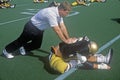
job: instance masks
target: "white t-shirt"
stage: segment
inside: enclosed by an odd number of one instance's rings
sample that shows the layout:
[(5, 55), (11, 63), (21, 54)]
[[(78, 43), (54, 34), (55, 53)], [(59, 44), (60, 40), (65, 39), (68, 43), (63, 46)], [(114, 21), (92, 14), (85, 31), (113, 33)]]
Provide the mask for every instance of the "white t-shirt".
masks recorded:
[(58, 11), (58, 7), (47, 7), (49, 8), (45, 8), (41, 10), (31, 18), (31, 20), (34, 26), (36, 26), (38, 29), (43, 30), (44, 30), (50, 27), (58, 26), (59, 23), (63, 23), (63, 18), (59, 15)]

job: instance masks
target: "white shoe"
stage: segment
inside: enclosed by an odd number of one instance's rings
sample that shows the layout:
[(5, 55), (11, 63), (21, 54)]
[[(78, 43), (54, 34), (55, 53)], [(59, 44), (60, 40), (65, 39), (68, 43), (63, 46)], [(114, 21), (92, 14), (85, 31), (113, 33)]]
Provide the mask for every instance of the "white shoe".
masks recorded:
[(16, 4), (12, 5), (11, 4), (10, 8), (15, 8)]
[(106, 63), (109, 64), (110, 64), (112, 57), (113, 53), (113, 49), (109, 49), (109, 51), (107, 55), (105, 56), (106, 58)]
[(24, 48), (25, 47), (20, 47), (19, 50), (21, 55), (25, 55), (26, 53), (26, 52)]
[(90, 6), (92, 4), (90, 3), (86, 4), (84, 5), (86, 6)]
[(49, 1), (44, 1), (45, 3)]
[(101, 0), (101, 2), (106, 2), (106, 0)]
[(104, 69), (108, 70), (112, 68), (111, 67), (104, 63), (100, 63), (102, 64), (98, 64), (98, 69)]
[(7, 58), (14, 58), (14, 56), (10, 53), (7, 52), (5, 48), (3, 51), (3, 55)]
[(5, 9), (7, 7), (1, 6), (2, 9)]

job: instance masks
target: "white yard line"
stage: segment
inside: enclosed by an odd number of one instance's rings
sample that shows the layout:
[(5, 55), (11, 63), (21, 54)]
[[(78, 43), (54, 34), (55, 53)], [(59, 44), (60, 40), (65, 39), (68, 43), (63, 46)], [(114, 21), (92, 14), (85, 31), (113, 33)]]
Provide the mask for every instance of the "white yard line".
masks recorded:
[[(97, 53), (97, 54), (101, 52), (108, 47), (118, 40), (120, 39), (120, 34), (105, 44), (101, 47), (99, 49)], [(77, 70), (77, 68), (73, 68), (71, 69), (67, 72), (66, 72), (63, 74), (62, 74), (55, 79), (56, 80), (63, 80), (71, 74)]]
[(5, 25), (6, 24), (15, 22), (23, 20), (30, 18), (31, 17), (25, 17), (27, 18), (22, 18), (14, 20), (1, 23), (0, 24), (1, 25)]
[(102, 51), (113, 44), (115, 42), (120, 39), (120, 34), (114, 38), (110, 41), (103, 45), (97, 52), (98, 53), (96, 54), (101, 53), (101, 51)]

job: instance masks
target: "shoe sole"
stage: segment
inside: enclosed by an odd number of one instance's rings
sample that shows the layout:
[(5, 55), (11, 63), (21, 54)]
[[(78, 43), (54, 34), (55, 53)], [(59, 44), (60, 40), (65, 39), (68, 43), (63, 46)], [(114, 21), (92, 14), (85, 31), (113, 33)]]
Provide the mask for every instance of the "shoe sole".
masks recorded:
[(7, 50), (3, 50), (2, 55), (5, 55), (3, 56), (9, 59), (11, 59), (15, 57), (11, 54), (9, 54), (5, 51)]
[(110, 64), (112, 59), (113, 53), (113, 49), (111, 49), (110, 52), (111, 52), (110, 55), (110, 59), (108, 63), (109, 64)]

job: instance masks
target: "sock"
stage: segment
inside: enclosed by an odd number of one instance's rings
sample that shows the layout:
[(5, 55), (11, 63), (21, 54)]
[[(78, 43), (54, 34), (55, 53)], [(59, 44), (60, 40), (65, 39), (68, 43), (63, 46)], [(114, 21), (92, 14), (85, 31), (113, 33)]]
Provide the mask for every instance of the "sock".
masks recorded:
[(98, 54), (97, 56), (96, 54), (97, 60), (97, 62), (105, 62), (106, 59), (105, 56), (101, 55), (103, 54)]

